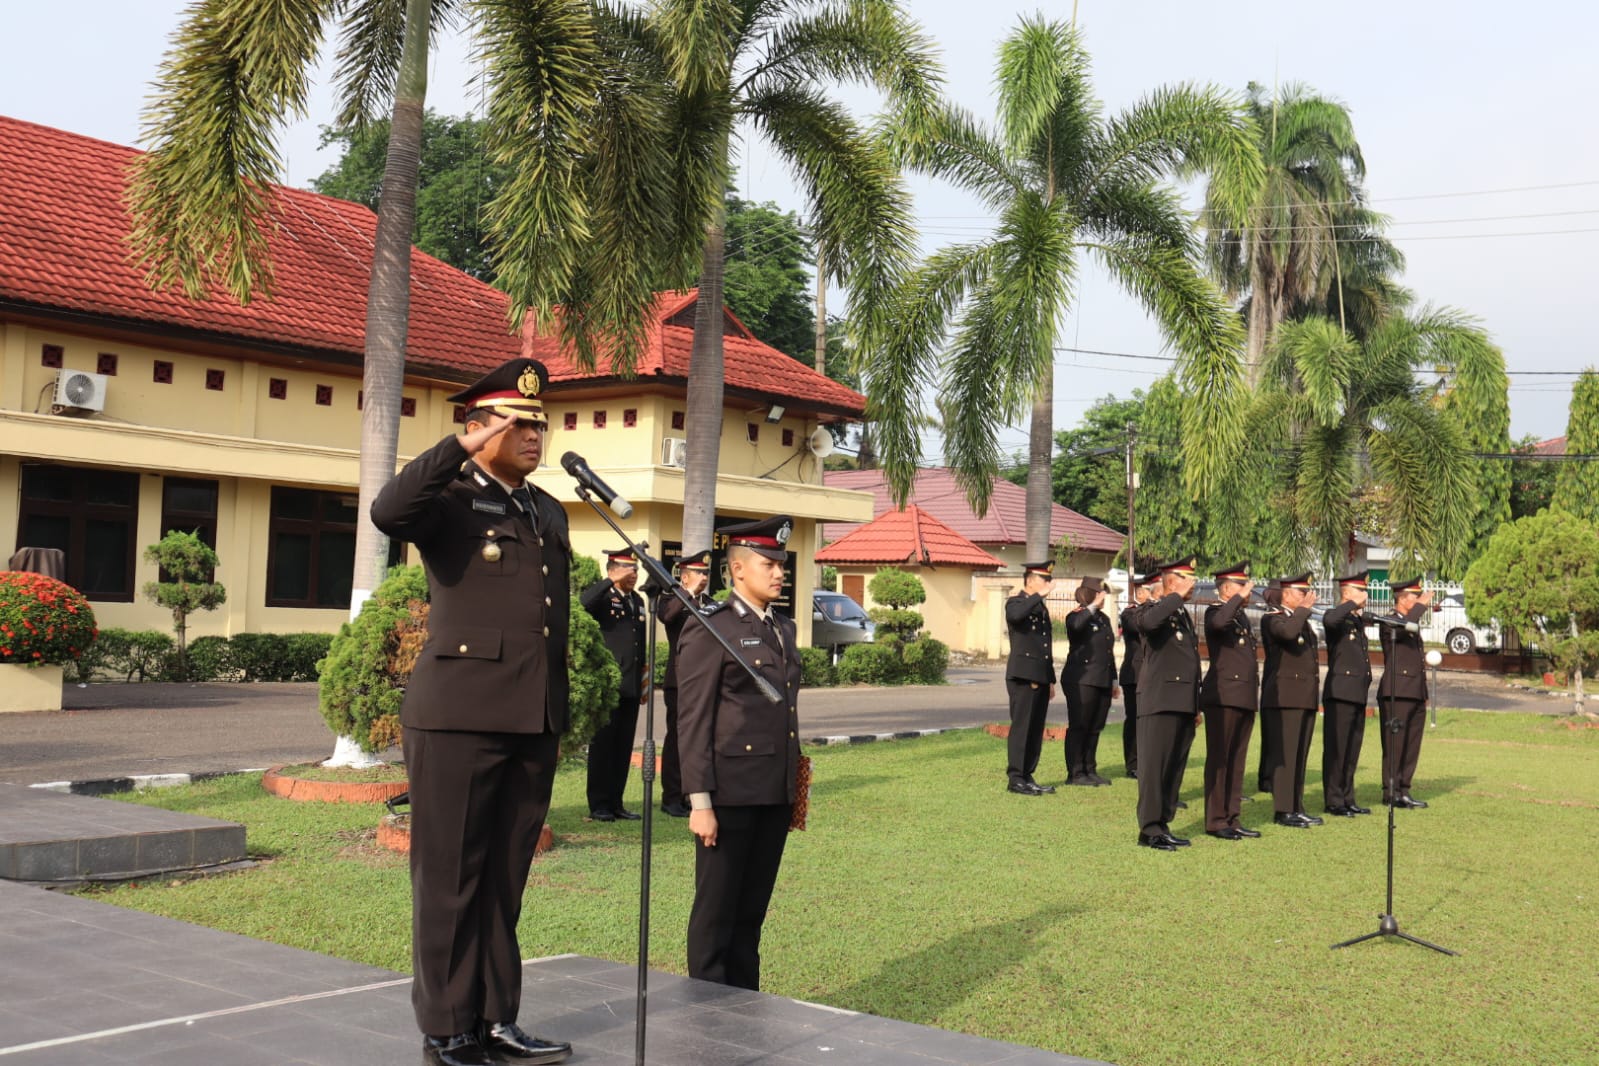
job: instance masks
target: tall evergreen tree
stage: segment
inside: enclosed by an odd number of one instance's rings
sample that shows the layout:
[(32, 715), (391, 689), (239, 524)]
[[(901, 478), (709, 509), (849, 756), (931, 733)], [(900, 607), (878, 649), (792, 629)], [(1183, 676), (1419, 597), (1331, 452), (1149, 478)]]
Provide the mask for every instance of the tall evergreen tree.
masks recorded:
[(1599, 455), (1599, 373), (1588, 367), (1574, 385), (1569, 408), (1566, 448), (1567, 459), (1559, 464), (1552, 506), (1589, 521), (1599, 521), (1599, 462), (1568, 457)]

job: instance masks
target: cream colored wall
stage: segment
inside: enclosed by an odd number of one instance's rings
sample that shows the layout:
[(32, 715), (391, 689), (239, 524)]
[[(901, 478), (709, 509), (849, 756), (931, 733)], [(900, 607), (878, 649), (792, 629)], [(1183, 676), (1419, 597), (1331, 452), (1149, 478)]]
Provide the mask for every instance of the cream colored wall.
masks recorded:
[[(900, 569), (912, 573), (922, 581), (927, 599), (917, 610), (923, 615), (926, 632), (955, 650), (992, 658), (989, 632), (996, 608), (987, 589), (996, 582), (989, 572), (956, 567), (907, 567), (839, 566), (839, 575), (858, 574), (865, 578), (867, 586), (865, 606), (869, 609), (882, 606), (872, 598), (869, 587), (871, 579), (882, 569)], [(998, 616), (1003, 627), (1002, 596)]]

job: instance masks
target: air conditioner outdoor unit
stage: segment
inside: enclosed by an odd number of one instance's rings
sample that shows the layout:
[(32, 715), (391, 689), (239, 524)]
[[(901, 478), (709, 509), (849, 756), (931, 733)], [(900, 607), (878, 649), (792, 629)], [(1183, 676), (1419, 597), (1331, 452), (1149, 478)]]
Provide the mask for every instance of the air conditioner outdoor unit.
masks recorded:
[(683, 438), (667, 437), (663, 439), (661, 461), (662, 465), (678, 468), (685, 468), (686, 462), (687, 441)]
[(105, 375), (80, 371), (63, 369), (58, 374), (53, 403), (55, 407), (97, 412), (105, 407), (108, 380)]

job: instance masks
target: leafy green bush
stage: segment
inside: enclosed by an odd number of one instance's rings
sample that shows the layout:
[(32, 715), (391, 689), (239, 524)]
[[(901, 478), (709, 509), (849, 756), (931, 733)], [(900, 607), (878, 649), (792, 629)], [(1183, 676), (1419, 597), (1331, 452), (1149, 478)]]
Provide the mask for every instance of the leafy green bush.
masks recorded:
[(411, 663), (401, 664), (399, 657), (406, 624), (413, 618), (413, 604), (425, 606), (427, 594), (425, 572), (419, 566), (394, 568), (364, 604), (355, 619), (342, 625), (320, 666), (318, 705), (326, 723), (336, 736), (348, 736), (367, 753), (383, 750), (398, 732), (399, 714)]
[(615, 707), (621, 687), (621, 673), (616, 661), (604, 643), (599, 624), (582, 606), (578, 597), (573, 595), (570, 604), (571, 619), (569, 645), (570, 724), (561, 741), (562, 758), (569, 761), (577, 758), (601, 726), (608, 720), (611, 709)]
[(930, 636), (922, 636), (904, 645), (903, 658), (907, 674), (907, 683), (934, 685), (944, 684), (949, 660), (949, 647), (942, 642)]
[(652, 678), (652, 683), (658, 686), (664, 680), (668, 664), (670, 649), (670, 644), (666, 641), (656, 641), (655, 668)]
[(898, 642), (889, 637), (874, 643), (859, 643), (846, 646), (837, 667), (837, 678), (840, 685), (860, 684), (877, 685), (903, 684), (904, 666), (899, 654)]
[(879, 571), (867, 585), (871, 600), (886, 606), (871, 609), (868, 613), (880, 633), (886, 632), (909, 640), (923, 627), (924, 620), (921, 614), (907, 608), (926, 602), (926, 592), (921, 580), (913, 574), (897, 569), (885, 569)]
[(829, 648), (803, 647), (799, 649), (802, 669), (801, 684), (806, 687), (829, 687), (838, 683)]
[(198, 682), (227, 681), (237, 680), (239, 676), (233, 665), (231, 641), (225, 636), (209, 635), (196, 638), (188, 644), (186, 660), (186, 680)]
[(153, 630), (140, 631), (112, 628), (100, 632), (98, 642), (105, 672), (126, 682), (164, 679), (169, 659), (175, 652), (175, 642), (169, 634)]
[(569, 578), (569, 591), (575, 595), (580, 595), (586, 588), (602, 579), (603, 571), (599, 563), (589, 556), (576, 555), (572, 556)]
[(191, 679), (187, 663), (187, 633), (189, 616), (197, 611), (213, 611), (227, 600), (225, 587), (212, 581), (218, 564), (218, 556), (196, 533), (171, 530), (158, 543), (147, 548), (144, 555), (146, 561), (157, 565), (165, 580), (145, 583), (142, 593), (149, 599), (171, 611), (177, 636), (177, 649), (168, 671), (175, 680)]
[(334, 634), (318, 632), (289, 633), (285, 638), (285, 656), (281, 673), (288, 674), (281, 680), (292, 681), (309, 681), (317, 679), (320, 661), (328, 655)]
[(95, 640), (97, 632), (93, 611), (84, 595), (65, 583), (41, 574), (24, 571), (0, 571), (0, 663), (63, 665), (77, 659)]
[(284, 682), (317, 680), (318, 661), (327, 655), (333, 638), (331, 634), (319, 633), (276, 634), (266, 633), (242, 633), (234, 636), (231, 642), (231, 665), (242, 675), (240, 679), (249, 682)]

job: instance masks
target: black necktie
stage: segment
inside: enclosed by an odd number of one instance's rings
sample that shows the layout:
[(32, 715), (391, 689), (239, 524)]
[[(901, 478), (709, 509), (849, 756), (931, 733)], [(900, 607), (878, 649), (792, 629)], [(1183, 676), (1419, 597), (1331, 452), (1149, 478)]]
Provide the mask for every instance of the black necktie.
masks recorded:
[(513, 489), (512, 496), (522, 508), (524, 516), (537, 532), (536, 510), (528, 486), (524, 483)]

